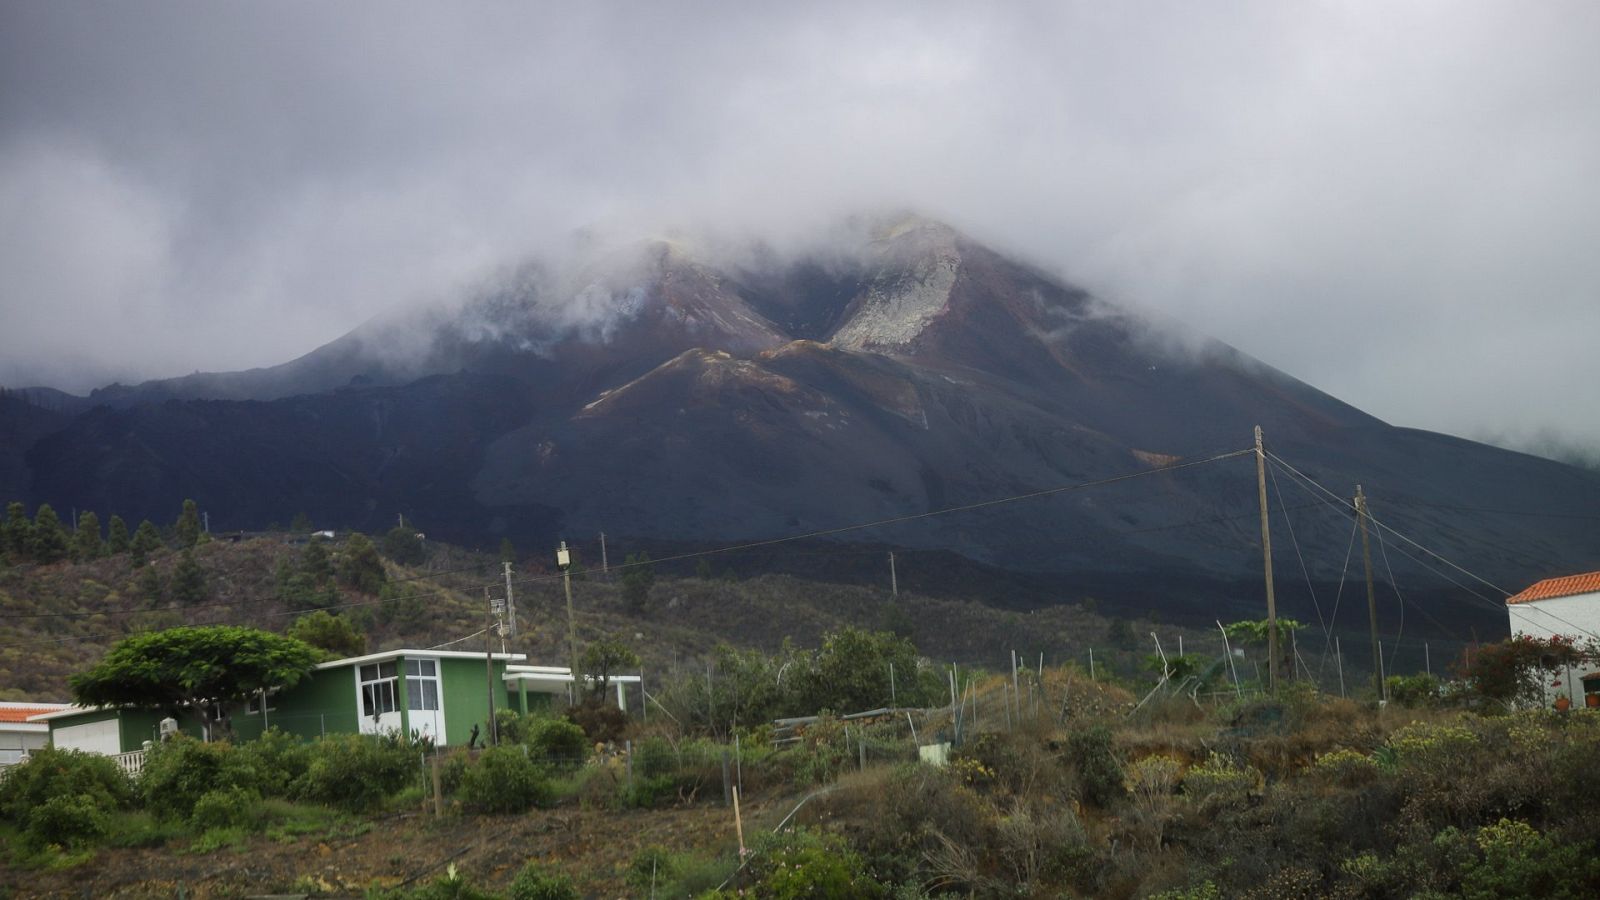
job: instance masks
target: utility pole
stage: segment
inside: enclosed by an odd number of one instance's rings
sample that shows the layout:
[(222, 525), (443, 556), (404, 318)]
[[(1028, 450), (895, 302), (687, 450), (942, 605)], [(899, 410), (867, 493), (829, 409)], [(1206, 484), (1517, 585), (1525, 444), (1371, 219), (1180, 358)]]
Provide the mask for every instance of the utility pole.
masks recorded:
[(895, 562), (895, 554), (891, 551), (888, 556), (891, 572), (891, 581), (892, 597), (897, 599), (898, 595), (897, 576)]
[(562, 573), (566, 601), (567, 617), (567, 636), (570, 672), (572, 679), (572, 699), (576, 701), (579, 672), (574, 612), (570, 582), (570, 571), (571, 557), (565, 541), (561, 540), (557, 553), (557, 564)]
[(210, 534), (209, 523), (209, 512), (203, 512), (202, 515), (204, 533)]
[(512, 565), (509, 561), (503, 563), (504, 571), (504, 582), (506, 595), (505, 600), (508, 624), (508, 632), (511, 637), (517, 636), (517, 623), (516, 612), (513, 599), (512, 582)]
[(1369, 611), (1369, 619), (1373, 657), (1373, 666), (1376, 695), (1381, 702), (1384, 691), (1375, 597), (1367, 522), (1369, 517), (1366, 500), (1362, 487), (1358, 483), (1354, 501), (1359, 521), (1363, 547), (1363, 556)]
[(497, 746), (498, 742), (497, 724), (495, 715), (493, 666), (492, 661), (492, 639), (495, 629), (492, 601), (489, 588), (485, 586), (484, 591), (486, 607), (485, 648), (486, 674), (488, 701), (488, 726), (486, 730), (489, 746)]
[(599, 535), (602, 560), (602, 576), (608, 576), (609, 572), (607, 557), (606, 535), (602, 530)]
[(1265, 459), (1262, 430), (1259, 425), (1254, 428), (1255, 453), (1257, 457), (1258, 485), (1268, 618), (1269, 670), (1269, 690), (1274, 697), (1277, 693), (1278, 669), (1278, 635), (1271, 551), (1265, 471)]

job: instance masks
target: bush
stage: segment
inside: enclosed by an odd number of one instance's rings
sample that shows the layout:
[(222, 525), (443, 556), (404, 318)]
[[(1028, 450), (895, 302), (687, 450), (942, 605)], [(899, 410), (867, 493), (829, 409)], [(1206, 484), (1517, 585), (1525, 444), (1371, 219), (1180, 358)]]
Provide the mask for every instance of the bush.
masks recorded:
[(241, 744), (235, 750), (238, 766), (253, 773), (255, 786), (262, 796), (292, 798), (299, 783), (309, 769), (315, 753), (311, 745), (274, 727), (263, 733), (258, 739)]
[(1243, 803), (1252, 791), (1256, 790), (1263, 782), (1262, 773), (1252, 766), (1238, 764), (1227, 758), (1213, 752), (1204, 764), (1190, 768), (1182, 780), (1182, 791), (1196, 804), (1204, 808), (1215, 808)]
[(322, 738), (312, 745), (312, 758), (300, 785), (300, 793), (306, 798), (354, 812), (371, 810), (406, 785), (415, 772), (415, 759), (406, 745), (396, 739), (359, 735), (341, 735)]
[(1406, 676), (1388, 676), (1384, 681), (1385, 691), (1391, 702), (1410, 708), (1440, 706), (1441, 694), (1441, 683), (1439, 679), (1425, 672)]
[(190, 820), (196, 828), (204, 830), (223, 828), (254, 828), (262, 822), (261, 796), (256, 790), (237, 786), (210, 791), (202, 795), (194, 804)]
[(591, 746), (584, 730), (578, 725), (564, 719), (548, 718), (536, 718), (529, 724), (527, 732), (527, 744), (534, 755), (543, 757), (554, 765), (563, 766), (578, 766), (584, 762)]
[(1369, 756), (1358, 751), (1349, 749), (1340, 749), (1318, 757), (1312, 767), (1312, 774), (1344, 787), (1358, 787), (1372, 782), (1378, 777), (1379, 771), (1377, 763)]
[(527, 756), (520, 747), (497, 747), (484, 751), (463, 775), (459, 795), (468, 807), (488, 813), (506, 813), (523, 812), (536, 805), (547, 806), (552, 802), (553, 792), (544, 771)]
[(557, 873), (547, 873), (535, 863), (529, 862), (523, 867), (510, 885), (509, 894), (510, 900), (578, 900), (579, 894), (568, 877)]
[(850, 897), (861, 898), (882, 896), (885, 888), (866, 872), (861, 857), (835, 836), (819, 834), (803, 829), (765, 836), (757, 842), (756, 853), (747, 871), (756, 895), (775, 900), (821, 897)]
[(1088, 804), (1105, 808), (1125, 796), (1123, 786), (1124, 778), (1121, 766), (1113, 750), (1111, 731), (1103, 726), (1097, 726), (1070, 734), (1066, 747), (1066, 755), (1077, 771), (1081, 799)]
[(109, 828), (109, 817), (106, 809), (89, 796), (57, 795), (30, 809), (26, 821), (28, 837), (40, 844), (73, 847), (94, 843), (107, 835)]
[(210, 791), (233, 787), (256, 789), (256, 776), (245, 760), (238, 758), (235, 747), (227, 742), (206, 743), (181, 734), (149, 750), (139, 778), (139, 789), (146, 808), (165, 819), (189, 819), (200, 796)]
[(0, 785), (0, 816), (26, 828), (31, 812), (55, 797), (73, 797), (87, 800), (105, 812), (129, 807), (134, 797), (133, 786), (117, 765), (108, 757), (78, 751), (44, 748), (33, 752), (27, 761), (10, 769)]

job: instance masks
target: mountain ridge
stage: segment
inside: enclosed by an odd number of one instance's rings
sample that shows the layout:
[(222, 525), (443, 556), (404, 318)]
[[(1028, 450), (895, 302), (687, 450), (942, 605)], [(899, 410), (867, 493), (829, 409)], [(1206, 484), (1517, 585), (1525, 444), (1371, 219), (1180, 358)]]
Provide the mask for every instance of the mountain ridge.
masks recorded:
[[(1568, 567), (1600, 566), (1596, 528), (1585, 520), (1500, 519), (1447, 506), (1563, 511), (1600, 506), (1600, 476), (1521, 454), (1390, 425), (1210, 337), (1110, 304), (929, 220), (909, 217), (830, 254), (722, 259), (669, 239), (638, 242), (562, 268), (531, 264), (456, 307), (374, 321), (281, 367), (112, 389), (0, 464), (0, 487), (32, 501), (137, 514), (195, 495), (224, 528), (249, 528), (314, 510), (322, 519), (371, 530), (401, 511), (431, 531), (469, 542), (508, 536), (537, 543), (593, 530), (682, 543), (761, 540), (888, 519), (920, 517), (861, 537), (912, 548), (953, 550), (982, 563), (1073, 577), (1159, 571), (1227, 582), (1260, 572), (1259, 529), (1237, 519), (1255, 500), (1254, 467), (1243, 460), (1123, 481), (1126, 476), (1248, 447), (1253, 426), (1263, 425), (1272, 451), (1341, 494), (1362, 482), (1379, 511), (1391, 500), (1417, 503), (1408, 522), (1432, 545), (1469, 555), (1491, 580), (1526, 580)], [(1334, 504), (1298, 509), (1285, 524), (1316, 548), (1307, 576), (1333, 580), (1351, 519)], [(945, 518), (939, 510), (1115, 477), (1115, 485)], [(1443, 585), (1436, 560), (1390, 559), (1399, 580)], [(1295, 478), (1273, 488), (1286, 517)]]

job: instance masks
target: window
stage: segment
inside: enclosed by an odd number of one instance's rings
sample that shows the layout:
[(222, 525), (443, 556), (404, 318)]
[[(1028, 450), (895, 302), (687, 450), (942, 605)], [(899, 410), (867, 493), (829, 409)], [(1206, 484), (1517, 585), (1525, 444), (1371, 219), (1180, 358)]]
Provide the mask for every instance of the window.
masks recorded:
[(383, 713), (394, 712), (398, 710), (396, 686), (397, 668), (394, 662), (363, 665), (360, 669), (360, 674), (363, 715), (375, 717)]
[(436, 661), (428, 659), (406, 659), (405, 664), (407, 680), (408, 709), (434, 711), (439, 709), (439, 699)]
[[(259, 715), (262, 711), (262, 703), (263, 695), (259, 692), (250, 696), (247, 702), (246, 715)], [(266, 709), (270, 712), (276, 710), (275, 701), (276, 690), (267, 694), (266, 703), (267, 701)]]

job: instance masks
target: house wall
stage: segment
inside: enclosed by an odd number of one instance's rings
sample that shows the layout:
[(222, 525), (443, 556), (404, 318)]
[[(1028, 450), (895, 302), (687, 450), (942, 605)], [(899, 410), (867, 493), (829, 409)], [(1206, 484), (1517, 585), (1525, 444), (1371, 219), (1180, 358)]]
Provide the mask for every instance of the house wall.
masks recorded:
[[(308, 739), (327, 734), (353, 734), (359, 732), (359, 715), (355, 669), (349, 665), (315, 670), (292, 688), (282, 691), (272, 698), (266, 716), (266, 725)], [(261, 715), (235, 715), (235, 732), (241, 740), (259, 737), (263, 729)]]
[(0, 766), (18, 763), (28, 754), (47, 745), (49, 741), (48, 729), (42, 730), (0, 727)]
[[(1600, 592), (1590, 593), (1507, 605), (1511, 632), (1547, 639), (1559, 635), (1583, 641), (1600, 632)], [(1600, 667), (1585, 666), (1572, 668), (1570, 682), (1566, 672), (1558, 673), (1557, 678), (1563, 683), (1558, 686), (1546, 684), (1547, 700), (1552, 703), (1558, 694), (1568, 694), (1575, 704), (1584, 703), (1582, 678), (1600, 671)]]
[[(159, 722), (165, 716), (158, 711), (131, 709), (89, 710), (78, 714), (48, 720), (52, 745), (63, 748), (78, 748), (72, 727), (103, 722), (115, 722), (119, 754), (142, 749), (146, 741), (154, 742), (159, 736)], [(177, 719), (180, 731), (197, 738), (202, 734), (200, 725), (194, 718), (185, 716)]]
[[(488, 739), (488, 686), (485, 682), (485, 664), (480, 660), (441, 658), (439, 662), (441, 677), (441, 696), (445, 717), (446, 745), (464, 745), (468, 742), (472, 726), (478, 724), (480, 744)], [(504, 679), (506, 662), (502, 660), (493, 660), (495, 709), (517, 708), (515, 700), (505, 688)]]

